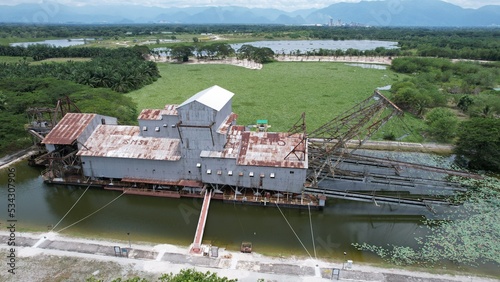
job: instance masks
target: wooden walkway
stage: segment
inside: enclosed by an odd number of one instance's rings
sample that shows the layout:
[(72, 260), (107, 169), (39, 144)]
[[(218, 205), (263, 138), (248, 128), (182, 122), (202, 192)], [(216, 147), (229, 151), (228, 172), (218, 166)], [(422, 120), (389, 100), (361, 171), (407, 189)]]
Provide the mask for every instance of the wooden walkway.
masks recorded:
[(201, 245), (202, 240), (208, 212), (209, 207), (212, 193), (210, 191), (206, 191), (204, 198), (203, 204), (201, 210), (197, 227), (194, 239), (191, 250), (192, 253), (200, 254), (202, 252)]

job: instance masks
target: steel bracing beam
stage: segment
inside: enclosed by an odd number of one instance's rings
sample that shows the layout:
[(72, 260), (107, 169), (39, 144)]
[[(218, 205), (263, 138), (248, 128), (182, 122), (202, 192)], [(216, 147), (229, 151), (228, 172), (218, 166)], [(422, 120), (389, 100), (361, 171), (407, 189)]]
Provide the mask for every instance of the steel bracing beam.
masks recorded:
[[(393, 117), (397, 115), (402, 115), (403, 111), (379, 92), (375, 91), (372, 96), (359, 103), (347, 111), (321, 126), (308, 134), (308, 164), (313, 173), (308, 176), (308, 180), (314, 187), (326, 177), (335, 175), (335, 168), (341, 163), (344, 156), (350, 154), (356, 150), (378, 130), (383, 125)], [(347, 148), (347, 141), (357, 140), (357, 146)]]

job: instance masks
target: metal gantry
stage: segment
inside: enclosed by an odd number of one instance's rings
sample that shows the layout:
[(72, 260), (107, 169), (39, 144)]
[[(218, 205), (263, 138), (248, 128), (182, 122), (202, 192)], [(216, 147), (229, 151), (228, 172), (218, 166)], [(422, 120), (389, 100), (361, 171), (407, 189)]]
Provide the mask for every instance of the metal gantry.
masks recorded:
[(336, 168), (342, 161), (345, 156), (355, 151), (379, 129), (383, 125), (393, 117), (398, 115), (402, 115), (403, 111), (379, 92), (375, 91), (372, 96), (359, 103), (347, 111), (328, 122), (312, 132), (308, 133), (308, 164), (311, 172), (308, 176), (307, 180), (314, 188), (326, 177), (334, 177)]

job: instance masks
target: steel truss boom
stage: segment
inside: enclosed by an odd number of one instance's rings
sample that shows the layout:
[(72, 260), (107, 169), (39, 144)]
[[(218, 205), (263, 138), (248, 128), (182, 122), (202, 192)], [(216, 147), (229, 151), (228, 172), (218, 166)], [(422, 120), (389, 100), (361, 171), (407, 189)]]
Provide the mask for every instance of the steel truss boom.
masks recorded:
[[(335, 174), (335, 168), (340, 164), (345, 154), (350, 154), (356, 150), (378, 130), (382, 126), (393, 117), (397, 115), (403, 115), (403, 111), (378, 91), (374, 91), (373, 95), (353, 107), (347, 111), (340, 115), (308, 134), (309, 167), (312, 173), (308, 176), (308, 180), (314, 188), (326, 177), (333, 177)], [(348, 148), (347, 143), (352, 140), (357, 140), (356, 145)]]

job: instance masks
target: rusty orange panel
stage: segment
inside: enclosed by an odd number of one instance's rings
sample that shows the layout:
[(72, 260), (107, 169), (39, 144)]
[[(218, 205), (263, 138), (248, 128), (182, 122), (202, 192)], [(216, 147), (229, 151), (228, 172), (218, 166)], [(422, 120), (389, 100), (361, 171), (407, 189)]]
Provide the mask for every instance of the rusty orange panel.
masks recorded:
[(52, 144), (69, 145), (73, 144), (85, 129), (92, 121), (95, 118), (96, 114), (74, 113), (67, 113), (42, 141), (43, 144)]
[(177, 105), (173, 105), (167, 104), (164, 109), (143, 109), (139, 115), (138, 118), (140, 120), (161, 120), (162, 116), (165, 115), (177, 115)]
[(298, 158), (293, 154), (288, 154), (295, 149), (298, 154), (303, 154), (296, 146), (303, 146), (303, 134), (296, 134), (289, 136), (288, 133), (260, 132), (247, 132), (249, 131), (241, 133), (241, 148), (239, 152), (238, 165), (246, 165), (272, 167), (302, 168), (306, 168), (307, 164), (305, 160), (306, 158)]
[(102, 125), (99, 125), (78, 153), (81, 156), (94, 156), (120, 158), (142, 159), (159, 160), (176, 161), (180, 159), (179, 139), (166, 138), (144, 137), (140, 136), (140, 128), (136, 126)]

